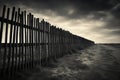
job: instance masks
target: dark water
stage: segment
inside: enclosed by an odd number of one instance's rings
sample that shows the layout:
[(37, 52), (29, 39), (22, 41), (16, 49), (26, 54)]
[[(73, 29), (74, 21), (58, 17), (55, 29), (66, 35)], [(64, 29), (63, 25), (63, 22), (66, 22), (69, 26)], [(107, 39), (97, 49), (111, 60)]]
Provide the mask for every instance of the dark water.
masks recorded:
[(18, 73), (18, 77), (16, 77), (16, 80), (120, 80), (120, 45), (114, 45), (110, 44), (112, 45), (95, 45), (88, 48), (84, 50), (80, 51), (78, 51), (75, 53), (67, 55), (57, 60), (56, 62), (52, 61), (51, 62), (48, 66), (42, 67), (38, 66), (34, 69), (33, 70), (22, 73)]

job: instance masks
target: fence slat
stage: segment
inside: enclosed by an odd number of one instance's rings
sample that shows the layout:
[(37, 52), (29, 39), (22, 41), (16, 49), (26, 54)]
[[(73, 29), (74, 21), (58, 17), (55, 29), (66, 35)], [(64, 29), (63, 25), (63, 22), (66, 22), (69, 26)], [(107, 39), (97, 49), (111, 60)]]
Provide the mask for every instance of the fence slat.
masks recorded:
[[(4, 71), (7, 65), (6, 66), (7, 62), (6, 64), (7, 59), (6, 55), (7, 57), (7, 46), (6, 46), (8, 38), (7, 39), (8, 33), (8, 23), (6, 23), (5, 38), (5, 44), (3, 57), (3, 66), (2, 68)], [(7, 19), (9, 19), (9, 15), (10, 9), (9, 7), (7, 10)]]
[[(15, 66), (15, 57), (16, 59), (15, 52), (15, 48), (16, 47), (12, 46), (12, 58), (13, 56), (12, 61), (12, 72)], [(15, 44), (15, 40), (16, 30), (16, 25), (14, 25), (14, 26), (13, 30), (14, 28), (13, 33), (13, 46)], [(17, 12), (15, 12), (15, 23), (17, 19)]]
[[(15, 70), (18, 70), (19, 68), (18, 64), (19, 66), (19, 55), (18, 57), (19, 53), (18, 49), (19, 50), (18, 44), (18, 40), (19, 36), (18, 38), (19, 30), (19, 28), (17, 24), (16, 26), (16, 33), (15, 37), (16, 35), (15, 41), (17, 45), (16, 46), (16, 52), (15, 56), (16, 54), (15, 63)], [(19, 17), (20, 12), (20, 8), (19, 7), (17, 14), (17, 21), (15, 22), (19, 22), (20, 16)]]
[[(26, 70), (27, 66), (27, 46), (25, 46), (25, 60), (24, 67)], [(27, 43), (27, 28), (24, 28), (24, 34), (25, 38), (24, 36), (25, 40), (24, 38), (24, 43)], [(26, 11), (24, 11), (23, 15), (24, 17), (23, 18), (24, 22), (23, 22), (26, 26)]]
[(4, 21), (3, 21), (5, 17), (6, 7), (5, 5), (4, 5), (2, 13), (2, 17), (0, 30), (0, 43), (2, 43), (2, 39), (3, 27)]
[[(32, 58), (32, 69), (34, 66), (34, 58), (33, 45), (33, 29), (31, 29), (31, 37), (32, 49), (32, 56), (31, 54)], [(33, 27), (33, 15), (31, 15), (31, 27)]]
[[(11, 63), (13, 59), (14, 58), (10, 56), (12, 56), (11, 52), (12, 52), (11, 48), (12, 50), (11, 44), (9, 47), (8, 60), (8, 67), (7, 65), (8, 72), (11, 71)], [(10, 32), (9, 43), (12, 43), (12, 34), (13, 30), (12, 32), (13, 28), (13, 24), (10, 24)], [(11, 21), (13, 21), (15, 12), (15, 8), (14, 6), (12, 10)], [(13, 63), (12, 62), (12, 64), (13, 64)]]
[[(32, 43), (31, 40), (31, 14), (29, 12), (29, 27), (30, 25), (29, 34), (29, 39), (30, 43)], [(29, 67), (32, 68), (32, 49), (31, 44), (29, 48), (30, 52), (30, 63)]]
[[(29, 69), (30, 62), (29, 64), (30, 57), (30, 54), (29, 55), (28, 53), (30, 53), (29, 50), (30, 52), (30, 46), (27, 47), (27, 48), (27, 69)], [(26, 41), (27, 39), (26, 43), (29, 43), (29, 29), (27, 27), (27, 36)], [(29, 27), (29, 15), (27, 15), (27, 24)]]

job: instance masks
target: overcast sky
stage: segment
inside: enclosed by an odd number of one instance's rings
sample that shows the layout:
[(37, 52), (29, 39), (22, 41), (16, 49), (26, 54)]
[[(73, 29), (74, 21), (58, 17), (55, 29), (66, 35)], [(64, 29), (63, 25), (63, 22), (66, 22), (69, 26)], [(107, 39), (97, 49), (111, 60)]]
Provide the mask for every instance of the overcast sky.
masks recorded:
[(37, 17), (41, 19), (45, 18), (44, 19), (52, 24), (62, 28), (66, 30), (68, 30), (74, 34), (81, 36), (94, 41), (97, 43), (120, 43), (120, 0), (0, 0), (0, 8), (2, 8), (2, 5), (5, 4), (8, 6), (12, 7), (13, 6), (20, 7), (20, 8), (32, 13)]

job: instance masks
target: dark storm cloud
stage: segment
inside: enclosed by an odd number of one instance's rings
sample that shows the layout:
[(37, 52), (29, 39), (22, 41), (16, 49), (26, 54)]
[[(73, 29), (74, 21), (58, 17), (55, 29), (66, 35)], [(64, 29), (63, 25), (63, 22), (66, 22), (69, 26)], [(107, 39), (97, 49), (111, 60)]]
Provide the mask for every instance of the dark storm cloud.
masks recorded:
[(116, 18), (120, 18), (120, 3), (116, 5), (112, 8), (114, 9), (111, 9), (111, 13), (114, 15), (115, 15)]
[[(1, 0), (2, 5), (4, 3), (10, 4), (8, 5), (13, 5), (18, 6), (16, 5), (20, 5), (24, 6), (23, 5), (33, 9), (37, 11), (44, 10), (51, 10), (55, 12), (60, 15), (65, 16), (69, 18), (77, 18), (83, 16), (85, 16), (93, 12), (100, 11), (107, 11), (109, 10), (119, 3), (119, 0)], [(73, 7), (74, 11), (71, 15), (68, 14), (70, 9), (72, 9)], [(100, 16), (102, 15), (97, 15)]]
[[(65, 16), (69, 18), (76, 18), (90, 14), (91, 12), (100, 11), (105, 11), (110, 9), (119, 2), (116, 2), (117, 0), (112, 1), (114, 0), (2, 0), (1, 2), (7, 3), (13, 5), (24, 5), (28, 7), (36, 10), (37, 11), (46, 9), (47, 10), (51, 10), (55, 12), (60, 15)], [(73, 14), (69, 15), (68, 13), (71, 8), (75, 9), (74, 10)]]
[(106, 28), (111, 29), (120, 29), (120, 23), (119, 19), (114, 18), (113, 20), (110, 20), (106, 23), (109, 23), (105, 26), (109, 26)]
[[(25, 9), (31, 9), (35, 12), (33, 13), (38, 13), (42, 12), (42, 14), (46, 14), (51, 16), (52, 13), (50, 12), (54, 12), (56, 15), (64, 17), (69, 20), (77, 20), (82, 18), (86, 19), (90, 17), (92, 21), (93, 20), (103, 20), (101, 21), (106, 22), (106, 25), (103, 27), (97, 29), (97, 27), (96, 26), (96, 30), (101, 30), (106, 29), (112, 33), (106, 35), (112, 35), (110, 34), (116, 35), (120, 35), (120, 0), (0, 0), (0, 9), (2, 5), (3, 4), (7, 4), (9, 6), (15, 6)], [(47, 12), (45, 11), (48, 10)], [(54, 18), (55, 20), (55, 17)]]

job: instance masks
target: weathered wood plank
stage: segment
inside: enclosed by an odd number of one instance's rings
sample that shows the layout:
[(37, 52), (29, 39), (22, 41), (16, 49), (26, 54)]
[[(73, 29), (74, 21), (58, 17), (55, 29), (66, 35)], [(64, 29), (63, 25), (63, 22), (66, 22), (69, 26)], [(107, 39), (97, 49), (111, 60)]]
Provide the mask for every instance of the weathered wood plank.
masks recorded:
[[(2, 66), (3, 65), (2, 69), (3, 69), (4, 72), (7, 66), (7, 62), (6, 64), (7, 58), (7, 46), (6, 46), (8, 38), (7, 35), (8, 37), (8, 23), (6, 23), (5, 38), (5, 42), (4, 45), (5, 43), (4, 50), (3, 58), (3, 62)], [(9, 19), (9, 15), (10, 9), (9, 7), (7, 10), (7, 19)], [(4, 25), (4, 27), (5, 27), (5, 26)]]
[[(11, 65), (12, 67), (11, 62), (13, 59), (12, 58), (14, 57), (11, 57), (12, 55), (11, 51), (12, 52), (11, 42), (12, 44), (12, 36), (13, 28), (13, 24), (14, 23), (10, 24), (10, 32), (9, 43), (10, 43), (8, 56), (8, 63), (7, 67), (8, 71), (11, 70)], [(14, 6), (12, 10), (11, 20), (12, 22), (15, 16), (15, 8)], [(13, 64), (13, 63), (12, 62), (12, 64)]]
[(2, 43), (2, 39), (3, 31), (4, 19), (5, 18), (6, 6), (4, 5), (2, 13), (2, 18), (0, 19), (1, 21), (0, 34), (0, 43)]

